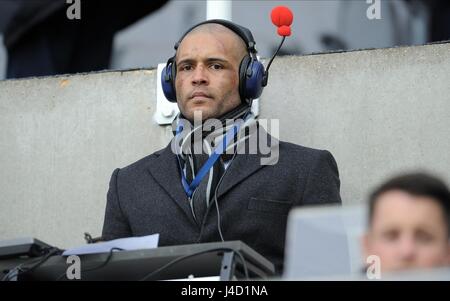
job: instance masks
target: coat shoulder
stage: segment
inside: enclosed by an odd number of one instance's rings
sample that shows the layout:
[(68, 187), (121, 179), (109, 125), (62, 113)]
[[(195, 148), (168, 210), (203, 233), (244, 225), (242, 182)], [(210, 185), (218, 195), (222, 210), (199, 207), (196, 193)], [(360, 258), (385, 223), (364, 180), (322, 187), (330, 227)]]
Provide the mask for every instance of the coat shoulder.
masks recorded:
[(328, 155), (328, 156), (332, 154), (327, 150), (318, 149), (307, 147), (300, 145), (288, 142), (280, 141), (279, 144), (280, 153), (280, 157), (292, 158), (294, 157), (298, 158), (302, 158), (302, 160), (310, 160), (321, 156)]
[(293, 143), (285, 142), (280, 141), (279, 150), (279, 158), (278, 165), (280, 168), (300, 170), (315, 168), (319, 166), (328, 166), (332, 168), (337, 170), (337, 164), (336, 160), (332, 154), (328, 150), (318, 149), (307, 147)]

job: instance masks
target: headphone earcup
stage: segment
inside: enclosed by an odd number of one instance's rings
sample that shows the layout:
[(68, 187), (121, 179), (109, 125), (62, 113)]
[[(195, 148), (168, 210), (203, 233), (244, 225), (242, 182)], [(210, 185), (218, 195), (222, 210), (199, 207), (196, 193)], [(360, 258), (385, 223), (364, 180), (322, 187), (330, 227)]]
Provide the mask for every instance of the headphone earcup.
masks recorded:
[(241, 99), (247, 102), (254, 99), (259, 98), (262, 93), (263, 89), (263, 82), (265, 70), (263, 64), (257, 60), (252, 58), (247, 55), (242, 59), (240, 66), (239, 74), (240, 78), (239, 89)]
[(177, 102), (176, 95), (175, 85), (174, 82), (175, 82), (176, 70), (175, 62), (169, 59), (168, 63), (167, 63), (166, 67), (163, 68), (161, 76), (161, 83), (163, 92), (166, 98), (171, 102)]
[(239, 93), (242, 101), (248, 102), (247, 98), (246, 97), (246, 79), (247, 81), (246, 73), (248, 68), (249, 62), (250, 64), (251, 59), (249, 55), (246, 55), (242, 60), (239, 67)]

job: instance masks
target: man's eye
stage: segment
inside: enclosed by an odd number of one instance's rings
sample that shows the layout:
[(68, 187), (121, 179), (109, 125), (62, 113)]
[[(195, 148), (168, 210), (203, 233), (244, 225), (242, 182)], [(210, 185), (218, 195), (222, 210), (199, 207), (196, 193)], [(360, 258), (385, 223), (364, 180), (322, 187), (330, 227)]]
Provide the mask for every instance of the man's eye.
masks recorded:
[(192, 70), (192, 66), (188, 65), (185, 65), (180, 67), (180, 71), (188, 71)]
[(434, 237), (428, 233), (424, 231), (419, 231), (416, 233), (416, 237), (419, 242), (424, 243), (429, 243), (433, 241)]
[(222, 65), (218, 64), (212, 64), (211, 67), (212, 69), (217, 70), (223, 69)]
[(390, 242), (397, 240), (399, 236), (399, 232), (395, 230), (390, 230), (383, 233), (382, 236), (386, 241), (392, 241)]

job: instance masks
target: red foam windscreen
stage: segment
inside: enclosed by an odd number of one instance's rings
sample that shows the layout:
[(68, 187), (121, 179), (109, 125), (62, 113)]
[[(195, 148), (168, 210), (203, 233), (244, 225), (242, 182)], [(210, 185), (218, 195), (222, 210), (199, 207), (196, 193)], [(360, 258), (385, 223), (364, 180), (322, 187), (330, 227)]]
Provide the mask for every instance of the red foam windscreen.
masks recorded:
[(271, 13), (271, 17), (272, 23), (278, 27), (277, 31), (279, 35), (284, 36), (290, 36), (291, 34), (291, 30), (290, 25), (292, 24), (293, 20), (293, 14), (291, 10), (287, 7), (283, 6), (278, 6), (273, 9)]

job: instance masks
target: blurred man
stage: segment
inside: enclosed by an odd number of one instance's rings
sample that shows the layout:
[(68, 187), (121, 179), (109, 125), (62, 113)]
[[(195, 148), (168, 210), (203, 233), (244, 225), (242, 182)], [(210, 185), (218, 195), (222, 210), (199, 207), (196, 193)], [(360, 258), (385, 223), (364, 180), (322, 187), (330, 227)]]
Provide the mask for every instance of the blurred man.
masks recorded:
[(381, 266), (381, 271), (395, 271), (412, 268), (418, 269), (447, 266), (450, 262), (450, 252), (449, 227), (450, 192), (444, 183), (438, 179), (429, 175), (419, 173), (400, 176), (387, 181), (374, 191), (369, 200), (369, 229), (363, 240), (363, 247), (365, 251), (366, 258), (371, 255), (379, 255)]

